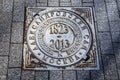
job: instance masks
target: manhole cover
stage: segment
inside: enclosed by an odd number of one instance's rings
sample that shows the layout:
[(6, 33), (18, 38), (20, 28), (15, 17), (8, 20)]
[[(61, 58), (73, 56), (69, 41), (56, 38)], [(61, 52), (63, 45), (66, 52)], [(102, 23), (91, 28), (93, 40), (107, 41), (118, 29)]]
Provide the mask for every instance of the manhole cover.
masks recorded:
[(71, 8), (65, 7), (67, 8), (59, 7), (55, 8), (51, 7), (40, 7), (38, 8), (27, 8), (26, 17), (25, 37), (24, 38), (24, 67), (25, 69), (44, 70), (52, 70), (61, 69), (59, 70), (66, 69), (98, 69), (98, 59), (96, 42), (94, 26), (92, 14), (92, 9), (90, 8)]

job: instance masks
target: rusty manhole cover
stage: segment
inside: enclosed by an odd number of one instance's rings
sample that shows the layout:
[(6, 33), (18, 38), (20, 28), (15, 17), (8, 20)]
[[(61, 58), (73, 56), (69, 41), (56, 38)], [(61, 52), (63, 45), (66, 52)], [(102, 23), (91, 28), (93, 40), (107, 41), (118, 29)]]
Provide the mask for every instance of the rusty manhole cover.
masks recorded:
[(22, 66), (26, 69), (41, 70), (55, 70), (60, 69), (58, 70), (67, 69), (86, 69), (84, 70), (93, 69), (98, 69), (98, 58), (96, 42), (94, 26), (92, 14), (92, 9), (90, 8), (71, 8), (65, 7), (67, 8), (59, 7), (55, 8), (51, 7), (39, 7), (37, 8), (27, 8), (26, 17), (25, 37), (24, 38), (24, 66)]

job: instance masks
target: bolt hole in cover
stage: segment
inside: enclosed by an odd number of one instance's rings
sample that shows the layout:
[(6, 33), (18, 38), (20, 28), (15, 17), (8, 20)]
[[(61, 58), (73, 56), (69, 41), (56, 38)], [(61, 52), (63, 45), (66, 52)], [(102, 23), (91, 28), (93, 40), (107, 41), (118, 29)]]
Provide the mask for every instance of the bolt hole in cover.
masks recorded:
[(86, 7), (76, 7), (72, 8), (68, 7), (62, 8), (64, 7), (36, 7), (32, 8), (27, 8), (26, 17), (25, 35), (24, 38), (24, 53), (23, 51), (24, 59), (24, 69), (43, 70), (86, 70), (99, 69), (98, 56), (95, 32), (93, 19), (92, 8)]

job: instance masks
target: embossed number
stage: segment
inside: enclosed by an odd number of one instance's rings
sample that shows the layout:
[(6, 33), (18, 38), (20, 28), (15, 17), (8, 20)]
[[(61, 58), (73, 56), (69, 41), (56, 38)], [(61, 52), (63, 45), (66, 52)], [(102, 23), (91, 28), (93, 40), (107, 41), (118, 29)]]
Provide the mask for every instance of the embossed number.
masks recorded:
[(62, 40), (64, 39), (60, 40), (58, 38), (55, 42), (52, 38), (52, 40), (50, 40), (51, 44), (50, 47), (55, 48), (53, 49), (61, 50), (65, 48), (68, 48), (70, 45), (69, 40)]
[(63, 24), (55, 24), (51, 26), (50, 29), (50, 34), (67, 34), (68, 32), (67, 25)]

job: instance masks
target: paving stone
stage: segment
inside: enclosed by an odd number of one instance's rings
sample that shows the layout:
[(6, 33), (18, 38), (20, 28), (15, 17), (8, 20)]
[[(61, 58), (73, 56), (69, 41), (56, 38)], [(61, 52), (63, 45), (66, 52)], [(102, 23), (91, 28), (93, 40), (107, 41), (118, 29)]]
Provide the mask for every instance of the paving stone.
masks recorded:
[[(91, 80), (104, 80), (104, 75), (102, 70), (98, 70), (94, 71), (91, 71)], [(88, 78), (88, 80), (89, 80), (89, 79)]]
[(110, 28), (112, 32), (119, 31), (120, 31), (120, 21), (113, 21), (109, 22), (110, 24)]
[(99, 70), (91, 70), (91, 74), (90, 72), (91, 76), (91, 80), (104, 80), (103, 65), (102, 64), (101, 54), (102, 55), (100, 50), (100, 46), (99, 48), (100, 44), (98, 44), (98, 51), (99, 55), (98, 53), (99, 59)]
[(7, 69), (8, 61), (8, 57), (6, 56), (0, 56), (0, 80), (6, 80)]
[(9, 68), (8, 71), (8, 79), (6, 80), (20, 80), (21, 73), (21, 69), (19, 68)]
[(47, 0), (37, 0), (37, 2), (46, 2), (47, 4)]
[(36, 5), (36, 0), (25, 0), (25, 6), (28, 7), (35, 7)]
[(94, 6), (93, 3), (82, 3), (82, 6), (85, 7), (93, 7)]
[(0, 14), (3, 10), (3, 4), (0, 4)]
[(21, 80), (34, 80), (34, 78), (35, 72), (33, 71), (22, 71), (22, 75)]
[(11, 39), (11, 43), (23, 43), (23, 22), (14, 22), (12, 25), (12, 30)]
[(0, 55), (8, 55), (9, 53), (9, 42), (0, 42)]
[(111, 37), (110, 32), (99, 32), (99, 39), (100, 41), (111, 40)]
[(82, 0), (71, 0), (72, 7), (73, 6), (82, 6)]
[(112, 3), (110, 4), (116, 3), (116, 0), (105, 0), (106, 3)]
[(1, 13), (0, 14), (0, 33), (10, 33), (11, 23), (12, 18), (12, 14), (11, 13), (7, 13), (3, 12)]
[(82, 0), (82, 2), (93, 2), (93, 0)]
[(52, 70), (54, 71), (50, 71), (50, 80), (63, 80), (62, 77), (62, 71), (58, 71)]
[(100, 42), (101, 44), (101, 53), (104, 54), (114, 54), (113, 51), (113, 49), (112, 44), (110, 40), (106, 41), (102, 41)]
[(39, 2), (38, 4), (37, 2), (37, 7), (45, 6), (46, 8), (47, 4), (46, 2)]
[(9, 67), (21, 67), (22, 53), (22, 44), (11, 44), (10, 50), (9, 61)]
[(5, 34), (9, 34), (10, 32), (11, 25), (10, 25), (6, 23), (2, 23), (1, 25), (0, 23), (0, 33)]
[[(94, 0), (94, 3), (95, 7), (104, 7), (105, 5), (105, 1), (103, 0)], [(86, 0), (86, 1), (87, 1), (88, 0)]]
[(114, 41), (113, 46), (113, 48), (116, 49), (120, 49), (120, 43), (115, 43)]
[(115, 21), (120, 20), (118, 12), (117, 5), (116, 3), (112, 4), (113, 3), (106, 3), (108, 15), (109, 21)]
[(98, 31), (109, 31), (109, 27), (108, 20), (97, 20)]
[(59, 6), (59, 0), (48, 0), (48, 6)]
[(13, 17), (13, 21), (24, 21), (24, 10), (25, 8), (24, 9), (25, 4), (24, 1), (19, 1), (21, 2), (16, 1), (16, 3), (14, 0), (14, 8)]
[(120, 80), (120, 43), (114, 43), (114, 51), (116, 60), (118, 73), (119, 77)]
[(0, 0), (0, 4), (3, 4), (3, 0)]
[(120, 0), (117, 0), (118, 11), (119, 10), (120, 12)]
[(63, 80), (76, 80), (76, 71), (63, 71)]
[(35, 76), (35, 80), (48, 80), (48, 71), (36, 71)]
[(113, 54), (113, 49), (111, 39), (110, 33), (108, 32), (102, 32), (104, 33), (99, 33), (99, 37), (101, 49), (101, 53), (104, 54)]
[[(118, 70), (118, 74), (120, 77), (120, 70)], [(119, 79), (120, 79), (120, 78), (119, 77)]]
[(78, 70), (77, 73), (77, 80), (89, 80), (90, 78), (90, 76), (89, 71), (84, 71)]
[(105, 12), (99, 12), (95, 11), (95, 15), (97, 20), (107, 20), (107, 13)]
[(71, 6), (71, 3), (67, 2), (62, 2), (61, 1), (60, 6)]
[(103, 5), (95, 5), (95, 8), (94, 8), (96, 12), (97, 13), (102, 12), (106, 12), (106, 8), (104, 3)]
[(0, 15), (0, 24), (8, 24), (8, 28), (10, 24), (11, 27), (12, 16), (12, 13), (10, 12), (5, 13), (7, 12), (1, 12)]
[(116, 59), (117, 65), (117, 69), (120, 70), (120, 48), (118, 47), (113, 49), (115, 50), (114, 51)]
[(105, 80), (118, 80), (118, 76), (117, 72), (115, 59), (114, 55), (103, 55), (102, 58), (104, 70)]
[(13, 0), (3, 0), (3, 12), (12, 12), (13, 2)]
[(115, 42), (120, 42), (120, 32), (118, 31), (114, 32), (112, 32), (112, 41)]
[(60, 0), (60, 2), (71, 2), (71, 0)]
[(10, 40), (10, 33), (0, 33), (0, 41), (3, 42), (9, 42)]

